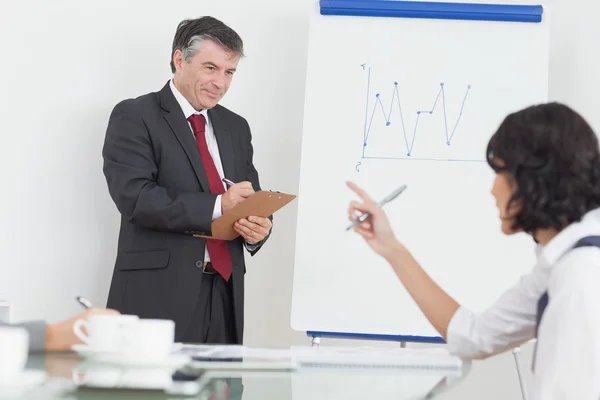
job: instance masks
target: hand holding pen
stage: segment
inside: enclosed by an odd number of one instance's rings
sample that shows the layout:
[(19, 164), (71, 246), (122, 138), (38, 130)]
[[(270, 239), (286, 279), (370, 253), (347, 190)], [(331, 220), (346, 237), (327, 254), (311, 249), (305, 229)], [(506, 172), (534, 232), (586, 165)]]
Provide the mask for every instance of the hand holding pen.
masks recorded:
[(352, 201), (348, 210), (348, 216), (351, 223), (347, 229), (351, 229), (360, 234), (376, 253), (389, 260), (394, 257), (394, 253), (403, 246), (397, 240), (391, 227), (391, 225), (382, 207), (385, 204), (398, 197), (406, 189), (406, 185), (403, 185), (391, 193), (379, 203), (375, 202), (365, 191), (353, 183), (348, 181), (347, 186), (359, 196), (361, 201)]
[(222, 182), (223, 182), (227, 185), (228, 189), (229, 187), (235, 185), (235, 183), (228, 179), (224, 178), (223, 177)]
[[(243, 218), (239, 220), (234, 224), (234, 228), (244, 239), (248, 244), (254, 244), (263, 240), (270, 232), (273, 224), (269, 218), (254, 216), (250, 216), (247, 218)], [(223, 177), (222, 181), (228, 186), (228, 190), (224, 196), (231, 190), (240, 184), (242, 187), (242, 191), (239, 195), (238, 202), (233, 205), (234, 206), (244, 201), (248, 197), (255, 193), (251, 183), (246, 181), (237, 184)], [(244, 192), (244, 188), (248, 187), (249, 184), (249, 190)], [(222, 199), (222, 209), (224, 209), (223, 204), (224, 197)]]
[(67, 319), (54, 323), (46, 325), (46, 332), (44, 346), (45, 352), (63, 352), (72, 351), (72, 346), (76, 344), (82, 344), (81, 338), (76, 335), (74, 329), (75, 324), (80, 320), (85, 320), (94, 315), (119, 315), (120, 313), (116, 310), (105, 308), (93, 308), (91, 302), (82, 296), (77, 296), (75, 300), (86, 310)]
[(222, 181), (228, 185), (227, 191), (222, 195), (221, 200), (221, 207), (222, 213), (224, 213), (236, 206), (255, 193), (251, 182), (247, 181), (236, 183), (224, 178)]

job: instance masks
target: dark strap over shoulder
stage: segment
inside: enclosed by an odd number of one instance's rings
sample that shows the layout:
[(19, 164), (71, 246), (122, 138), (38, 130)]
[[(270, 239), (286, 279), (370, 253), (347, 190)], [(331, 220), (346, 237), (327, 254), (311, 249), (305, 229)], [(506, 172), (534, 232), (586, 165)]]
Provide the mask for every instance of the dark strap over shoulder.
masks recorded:
[[(535, 335), (538, 336), (539, 326), (541, 322), (542, 317), (547, 306), (549, 302), (548, 292), (546, 290), (543, 294), (538, 301), (537, 305), (536, 322), (536, 331)], [(600, 236), (588, 236), (580, 239), (572, 248), (573, 249), (584, 247), (596, 247), (600, 248)], [(534, 350), (534, 362), (536, 353)], [(536, 347), (537, 350), (537, 344)]]
[(548, 292), (547, 291), (543, 293), (543, 294), (539, 299), (537, 304), (536, 321), (536, 328), (535, 335), (537, 339), (538, 334), (539, 326), (541, 322), (541, 319), (546, 307), (547, 307), (549, 300)]
[[(543, 314), (548, 304), (549, 300), (547, 291), (539, 298), (538, 303), (536, 321), (536, 338), (537, 336), (537, 331)], [(579, 240), (572, 248), (573, 249), (584, 247), (600, 247), (600, 236), (588, 236)]]
[(600, 236), (588, 236), (579, 240), (573, 247), (573, 249), (581, 247), (600, 247)]

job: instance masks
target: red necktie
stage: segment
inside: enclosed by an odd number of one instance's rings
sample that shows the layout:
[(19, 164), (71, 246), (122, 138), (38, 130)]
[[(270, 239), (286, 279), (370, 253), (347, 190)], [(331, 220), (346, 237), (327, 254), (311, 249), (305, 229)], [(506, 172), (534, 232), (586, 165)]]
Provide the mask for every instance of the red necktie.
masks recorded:
[[(205, 130), (206, 120), (203, 114), (193, 114), (188, 119), (193, 129), (195, 136), (198, 148), (208, 180), (211, 194), (223, 194), (225, 191), (220, 177), (208, 148), (205, 136)], [(232, 274), (232, 264), (227, 241), (223, 240), (207, 239), (207, 246), (211, 262), (216, 271), (220, 273), (227, 282)]]

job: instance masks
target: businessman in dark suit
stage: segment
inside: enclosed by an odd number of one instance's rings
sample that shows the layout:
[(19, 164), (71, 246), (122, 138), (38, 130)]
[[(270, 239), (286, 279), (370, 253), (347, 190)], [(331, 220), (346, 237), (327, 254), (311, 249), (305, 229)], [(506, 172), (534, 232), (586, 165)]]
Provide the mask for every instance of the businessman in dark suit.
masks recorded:
[[(191, 343), (242, 343), (244, 323), (244, 276), (245, 272), (244, 247), (253, 256), (266, 241), (272, 229), (271, 219), (252, 216), (238, 221), (234, 227), (241, 236), (231, 241), (195, 238), (192, 234), (210, 234), (212, 221), (247, 198), (260, 189), (258, 174), (253, 164), (253, 149), (249, 125), (245, 119), (218, 104), (228, 89), (243, 52), (243, 42), (236, 32), (212, 16), (182, 21), (177, 28), (172, 47), (171, 67), (174, 77), (159, 91), (123, 101), (116, 105), (111, 114), (103, 147), (104, 171), (110, 194), (121, 215), (121, 222), (117, 256), (107, 306), (126, 314), (135, 314), (143, 318), (168, 318), (176, 322), (176, 340)], [(238, 182), (231, 185), (224, 183), (223, 179)]]

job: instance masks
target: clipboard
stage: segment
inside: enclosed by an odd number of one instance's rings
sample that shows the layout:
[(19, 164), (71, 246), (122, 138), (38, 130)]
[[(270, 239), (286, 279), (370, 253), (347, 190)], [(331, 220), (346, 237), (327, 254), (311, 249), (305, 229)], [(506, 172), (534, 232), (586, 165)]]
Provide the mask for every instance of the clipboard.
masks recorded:
[(211, 235), (193, 234), (194, 237), (210, 239), (228, 240), (232, 240), (241, 235), (233, 227), (236, 221), (243, 218), (248, 218), (249, 216), (268, 217), (295, 199), (297, 195), (293, 195), (279, 192), (265, 191), (258, 191), (211, 223)]

